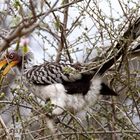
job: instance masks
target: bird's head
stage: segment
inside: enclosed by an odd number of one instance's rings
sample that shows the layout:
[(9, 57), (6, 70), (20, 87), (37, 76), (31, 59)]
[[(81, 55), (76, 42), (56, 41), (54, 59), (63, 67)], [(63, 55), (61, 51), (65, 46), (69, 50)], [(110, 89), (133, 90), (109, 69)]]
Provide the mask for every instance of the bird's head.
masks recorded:
[(30, 51), (26, 51), (28, 52), (23, 51), (23, 47), (22, 49), (20, 48), (17, 50), (10, 50), (6, 52), (0, 61), (0, 70), (3, 76), (5, 76), (13, 67), (17, 66), (19, 69), (20, 71), (22, 68), (26, 69), (32, 65), (33, 55)]

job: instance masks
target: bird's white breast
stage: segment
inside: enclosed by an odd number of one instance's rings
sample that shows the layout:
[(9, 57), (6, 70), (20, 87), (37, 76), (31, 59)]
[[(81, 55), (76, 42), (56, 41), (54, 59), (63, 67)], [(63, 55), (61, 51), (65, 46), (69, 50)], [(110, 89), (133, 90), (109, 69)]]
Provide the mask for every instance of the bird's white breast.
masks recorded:
[(101, 79), (99, 78), (95, 78), (91, 80), (91, 83), (90, 88), (86, 95), (80, 94), (72, 94), (74, 95), (67, 94), (67, 92), (62, 84), (59, 83), (46, 86), (35, 86), (34, 94), (40, 98), (45, 101), (48, 99), (50, 99), (52, 104), (56, 105), (57, 107), (53, 111), (52, 113), (55, 115), (58, 115), (62, 113), (63, 111), (62, 107), (63, 108), (66, 110), (77, 112), (85, 108), (89, 105), (93, 105), (96, 101), (99, 96), (100, 91), (101, 87)]

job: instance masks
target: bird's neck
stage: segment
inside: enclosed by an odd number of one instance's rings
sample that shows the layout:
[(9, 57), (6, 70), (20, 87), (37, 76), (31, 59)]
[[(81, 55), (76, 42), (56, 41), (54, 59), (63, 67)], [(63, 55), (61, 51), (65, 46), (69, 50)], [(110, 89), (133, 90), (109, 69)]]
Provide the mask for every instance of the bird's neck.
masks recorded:
[(19, 68), (21, 72), (22, 71), (24, 73), (26, 73), (30, 70), (32, 69), (34, 64), (27, 62), (23, 62), (25, 63), (21, 64)]
[(23, 68), (24, 71), (22, 72), (26, 73), (33, 68), (33, 65), (25, 64)]

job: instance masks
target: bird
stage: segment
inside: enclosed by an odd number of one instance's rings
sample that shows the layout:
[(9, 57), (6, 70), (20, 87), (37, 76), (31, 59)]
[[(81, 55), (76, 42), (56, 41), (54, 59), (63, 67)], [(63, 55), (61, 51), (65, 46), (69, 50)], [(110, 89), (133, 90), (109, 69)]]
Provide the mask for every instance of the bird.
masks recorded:
[[(17, 104), (12, 104), (13, 100), (15, 100), (16, 97), (17, 99), (16, 93), (15, 95), (16, 90), (14, 89), (19, 89), (19, 85), (14, 81), (19, 81), (20, 77), (20, 75), (19, 71), (17, 67), (15, 67), (10, 71), (5, 75), (6, 76), (0, 74), (0, 94), (4, 96), (0, 99), (3, 103), (1, 103), (2, 107), (0, 107), (0, 115), (2, 118), (6, 126), (10, 127), (11, 123), (12, 125), (13, 119), (15, 119), (13, 114), (16, 114), (17, 108)], [(21, 106), (19, 106), (19, 110), (22, 117), (23, 118), (27, 118), (27, 116), (29, 116), (30, 109), (25, 108)], [(0, 63), (0, 69), (1, 67), (2, 62), (3, 64), (7, 62), (2, 60)], [(27, 106), (27, 103), (26, 103), (22, 101), (22, 103), (20, 102), (22, 105)]]
[(72, 64), (68, 64), (52, 62), (45, 61), (43, 64), (37, 65), (32, 64), (33, 57), (33, 53), (28, 49), (24, 49), (27, 51), (23, 51), (23, 49), (17, 49), (19, 50), (15, 50), (7, 51), (7, 52), (0, 62), (1, 75), (4, 77), (11, 69), (13, 67), (18, 67), (19, 71), (23, 71), (23, 74), (25, 78), (28, 82), (25, 84), (32, 89), (34, 95), (45, 101), (51, 100), (50, 101), (53, 106), (52, 115), (59, 115), (63, 114), (64, 111), (67, 110), (71, 112), (78, 112), (82, 110), (88, 106), (94, 105), (97, 100), (102, 96), (108, 96), (106, 95), (115, 96), (119, 95), (106, 84), (103, 81), (101, 76), (99, 75), (95, 76), (92, 72), (81, 73), (79, 69)]

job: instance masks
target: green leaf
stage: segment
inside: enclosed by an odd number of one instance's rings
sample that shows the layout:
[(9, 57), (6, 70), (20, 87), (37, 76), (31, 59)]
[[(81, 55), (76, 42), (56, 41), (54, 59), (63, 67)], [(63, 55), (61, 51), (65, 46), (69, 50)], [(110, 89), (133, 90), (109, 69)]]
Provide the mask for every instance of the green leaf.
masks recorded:
[(29, 50), (28, 46), (26, 45), (22, 47), (23, 53), (26, 54)]
[(3, 92), (1, 93), (0, 94), (0, 100), (1, 100), (5, 97), (5, 93)]
[(10, 25), (11, 26), (15, 26), (21, 21), (21, 17), (18, 15), (14, 17), (13, 17), (11, 22)]
[(13, 4), (14, 8), (18, 10), (19, 9), (21, 5), (19, 0), (15, 0)]
[(61, 23), (59, 17), (57, 17), (57, 19), (54, 23), (55, 26), (57, 31), (60, 29)]
[(73, 67), (67, 67), (67, 66), (63, 68), (64, 75), (65, 74), (71, 74), (76, 76), (77, 75), (78, 76), (79, 75), (79, 71), (75, 69), (71, 68)]

